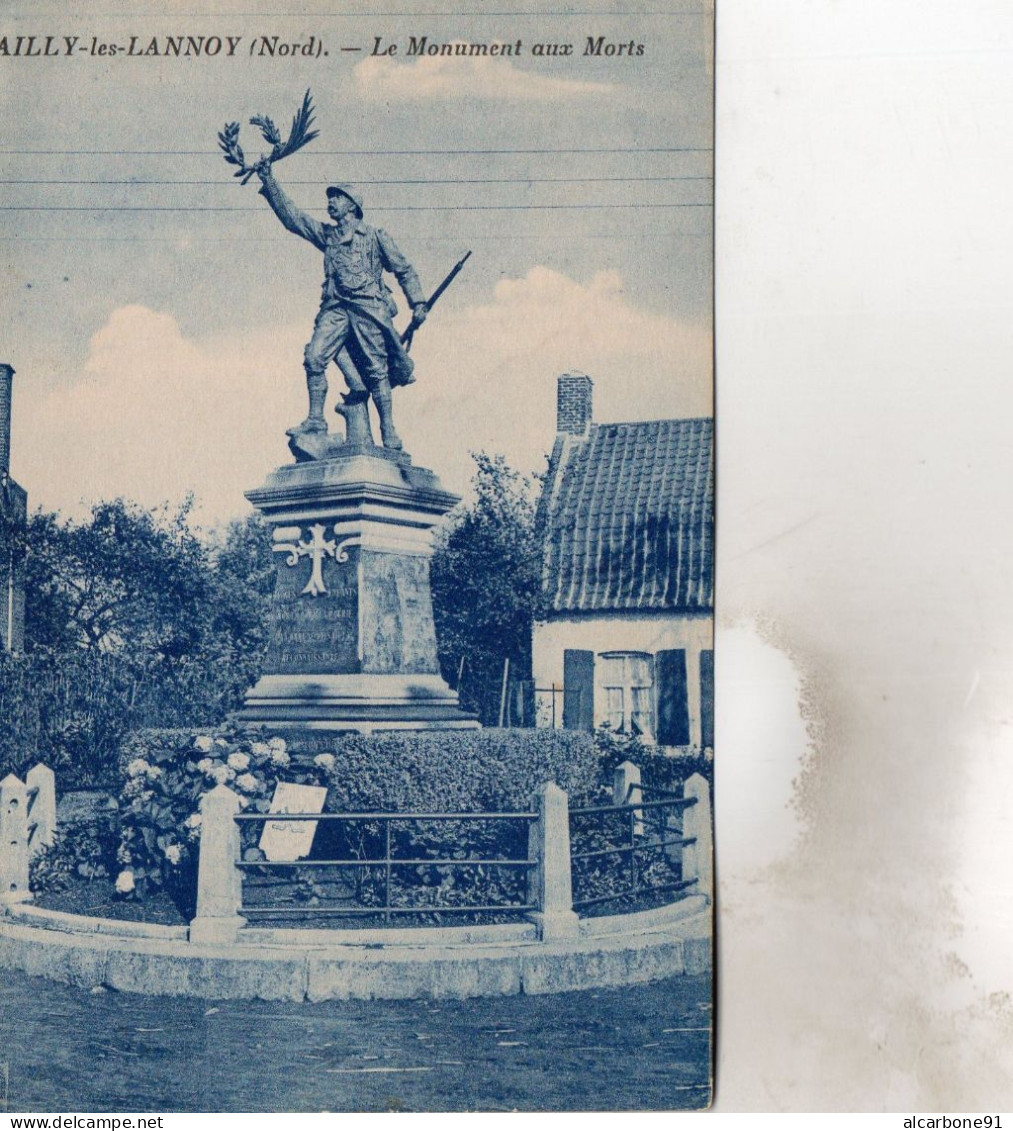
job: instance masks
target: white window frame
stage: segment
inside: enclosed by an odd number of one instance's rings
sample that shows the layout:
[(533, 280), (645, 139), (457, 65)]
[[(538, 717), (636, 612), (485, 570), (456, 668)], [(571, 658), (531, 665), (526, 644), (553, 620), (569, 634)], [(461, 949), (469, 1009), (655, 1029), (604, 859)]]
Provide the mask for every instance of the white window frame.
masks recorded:
[[(654, 654), (638, 650), (611, 650), (597, 654), (596, 671), (600, 673), (601, 700), (605, 725), (625, 733), (639, 733), (645, 742), (653, 743), (656, 729)], [(636, 692), (640, 692), (640, 705), (637, 709), (634, 705), (637, 698)], [(618, 692), (618, 711), (615, 706), (615, 692)]]

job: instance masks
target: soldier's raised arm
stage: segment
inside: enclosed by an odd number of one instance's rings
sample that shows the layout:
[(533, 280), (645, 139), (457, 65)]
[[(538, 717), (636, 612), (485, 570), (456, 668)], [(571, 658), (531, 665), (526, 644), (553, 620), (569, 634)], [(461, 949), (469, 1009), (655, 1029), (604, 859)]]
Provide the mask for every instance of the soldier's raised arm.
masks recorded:
[(296, 206), (287, 195), (274, 177), (270, 162), (263, 162), (257, 165), (256, 171), (261, 181), (260, 194), (264, 196), (281, 222), (287, 229), (312, 243), (322, 251), (325, 247), (325, 225)]

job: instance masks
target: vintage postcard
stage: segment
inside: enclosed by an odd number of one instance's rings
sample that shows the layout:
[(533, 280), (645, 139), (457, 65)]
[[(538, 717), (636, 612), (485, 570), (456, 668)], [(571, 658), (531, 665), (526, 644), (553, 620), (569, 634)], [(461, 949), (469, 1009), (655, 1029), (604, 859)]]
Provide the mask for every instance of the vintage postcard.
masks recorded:
[(4, 298), (0, 366), (0, 1097), (5, 1112), (273, 1112), (701, 1110), (713, 1090), (713, 9), (708, 0), (590, 1), (569, 12), (531, 2), (284, 5), (13, 2), (0, 15), (0, 249)]

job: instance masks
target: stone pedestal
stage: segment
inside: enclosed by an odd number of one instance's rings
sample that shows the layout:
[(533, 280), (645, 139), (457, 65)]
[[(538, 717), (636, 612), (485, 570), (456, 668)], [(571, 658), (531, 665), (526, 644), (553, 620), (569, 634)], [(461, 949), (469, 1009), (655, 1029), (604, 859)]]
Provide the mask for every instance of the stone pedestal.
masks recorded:
[(458, 501), (429, 470), (413, 467), (408, 455), (369, 445), (345, 443), (332, 456), (281, 467), (247, 497), (272, 524), (277, 576), (271, 615), (271, 634), (263, 676), (248, 694), (238, 720), (283, 729), (358, 730), (474, 728), (476, 719), (460, 709), (457, 697), (440, 676), (429, 579), (432, 528)]

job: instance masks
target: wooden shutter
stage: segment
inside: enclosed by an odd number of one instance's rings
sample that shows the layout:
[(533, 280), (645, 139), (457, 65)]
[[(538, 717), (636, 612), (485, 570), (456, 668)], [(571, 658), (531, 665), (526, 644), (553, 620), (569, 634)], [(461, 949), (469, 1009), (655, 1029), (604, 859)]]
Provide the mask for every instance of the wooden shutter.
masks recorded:
[(655, 658), (655, 679), (657, 691), (658, 721), (656, 741), (660, 745), (684, 746), (690, 744), (690, 728), (687, 681), (686, 651), (681, 649), (659, 651)]
[(714, 655), (713, 650), (703, 650), (700, 655), (701, 715), (702, 746), (713, 748), (714, 744)]
[(594, 677), (594, 653), (589, 650), (568, 649), (564, 651), (564, 683), (563, 726), (567, 729), (592, 731), (594, 726), (593, 705)]

